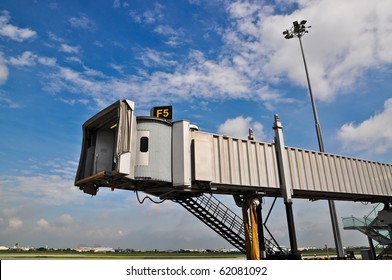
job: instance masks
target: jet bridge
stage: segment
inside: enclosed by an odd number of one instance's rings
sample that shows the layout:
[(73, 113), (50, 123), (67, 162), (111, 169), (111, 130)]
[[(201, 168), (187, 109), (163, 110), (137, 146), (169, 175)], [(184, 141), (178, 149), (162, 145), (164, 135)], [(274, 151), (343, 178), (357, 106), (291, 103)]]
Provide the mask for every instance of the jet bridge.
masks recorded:
[[(263, 237), (263, 242), (254, 241), (251, 252), (257, 252), (256, 244), (259, 244), (259, 253), (268, 258), (298, 258), (292, 206), (292, 198), (304, 198), (312, 200), (325, 199), (374, 202), (384, 203), (385, 207), (389, 208), (392, 201), (392, 165), (389, 164), (284, 146), (283, 128), (277, 115), (274, 120), (275, 140), (271, 143), (231, 137), (200, 131), (188, 121), (172, 121), (171, 105), (152, 110), (152, 116), (134, 116), (134, 102), (126, 100), (116, 102), (95, 115), (83, 124), (83, 137), (81, 153), (75, 183), (85, 194), (96, 195), (100, 187), (138, 191), (177, 202), (241, 251), (249, 253), (249, 242), (253, 242), (253, 235)], [(285, 203), (290, 242), (290, 253), (285, 253), (277, 243), (266, 226), (271, 209), (262, 225), (261, 206), (258, 202), (262, 196), (274, 197), (274, 205), (277, 198), (282, 197)], [(236, 203), (243, 211), (245, 238), (238, 232), (238, 216), (226, 214), (230, 211), (220, 202), (215, 203), (212, 194), (233, 195)], [(249, 233), (246, 209), (252, 207), (252, 237)], [(269, 232), (273, 242), (264, 238), (263, 227)], [(205, 194), (211, 194), (210, 199), (205, 200)], [(256, 234), (253, 230), (257, 227)]]
[(293, 198), (346, 200), (347, 201), (392, 202), (392, 165), (371, 161), (279, 145), (283, 140), (282, 128), (279, 120), (275, 120), (274, 128), (282, 140), (269, 143), (235, 138), (222, 135), (198, 131), (197, 127), (186, 121), (172, 121), (154, 117), (134, 117), (134, 102), (124, 99), (115, 103), (95, 115), (83, 125), (83, 140), (79, 166), (74, 184), (86, 193), (95, 195), (100, 187), (107, 187), (113, 189), (138, 190), (163, 198), (174, 199), (199, 195), (205, 193), (236, 195), (257, 194), (274, 197), (281, 196), (289, 200)]

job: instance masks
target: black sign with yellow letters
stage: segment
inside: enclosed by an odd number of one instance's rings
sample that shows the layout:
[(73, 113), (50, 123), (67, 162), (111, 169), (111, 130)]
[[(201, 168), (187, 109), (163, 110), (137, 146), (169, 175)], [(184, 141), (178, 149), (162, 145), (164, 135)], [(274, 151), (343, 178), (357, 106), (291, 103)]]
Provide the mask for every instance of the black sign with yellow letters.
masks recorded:
[(169, 120), (171, 121), (173, 117), (172, 110), (172, 106), (159, 106), (157, 107), (153, 107), (151, 111), (153, 117), (161, 118), (164, 119)]

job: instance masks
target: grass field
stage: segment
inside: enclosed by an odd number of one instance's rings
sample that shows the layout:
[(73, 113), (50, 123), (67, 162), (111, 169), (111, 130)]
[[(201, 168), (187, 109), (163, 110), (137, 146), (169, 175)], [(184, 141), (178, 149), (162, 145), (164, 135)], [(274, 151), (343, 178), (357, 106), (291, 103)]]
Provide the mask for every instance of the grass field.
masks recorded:
[[(145, 252), (109, 252), (105, 253), (89, 252), (80, 252), (68, 249), (66, 250), (38, 250), (22, 251), (16, 250), (0, 251), (0, 259), (81, 259), (104, 259), (108, 260), (115, 259), (125, 260), (130, 259), (137, 259), (141, 260), (146, 259), (223, 259), (246, 259), (245, 255), (241, 253), (229, 252), (231, 253), (217, 252), (207, 252), (203, 253), (197, 252), (186, 252), (182, 251), (170, 252), (161, 252), (157, 251)], [(332, 257), (336, 256), (335, 250), (328, 250), (317, 249), (313, 250), (305, 250), (300, 252), (303, 259), (308, 259), (318, 257)], [(361, 248), (356, 248), (353, 250), (357, 259), (361, 259)], [(376, 250), (377, 254), (382, 250), (378, 248)]]
[(0, 252), (0, 259), (71, 259), (105, 259), (109, 260), (114, 259), (120, 259), (124, 260), (131, 259), (202, 259), (246, 259), (245, 255), (238, 253), (189, 253), (175, 252), (171, 253), (159, 252), (142, 252), (120, 253), (115, 252), (111, 253), (78, 252), (72, 251), (42, 251), (44, 252), (36, 251), (19, 252), (13, 251)]

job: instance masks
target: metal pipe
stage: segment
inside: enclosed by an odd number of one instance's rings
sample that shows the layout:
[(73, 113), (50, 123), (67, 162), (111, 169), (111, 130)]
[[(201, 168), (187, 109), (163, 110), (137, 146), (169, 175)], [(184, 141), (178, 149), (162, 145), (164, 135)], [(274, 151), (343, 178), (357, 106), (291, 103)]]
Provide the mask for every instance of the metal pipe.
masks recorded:
[[(319, 120), (315, 101), (313, 95), (309, 76), (305, 57), (301, 40), (301, 36), (298, 36), (299, 41), (305, 70), (308, 86), (312, 107), (315, 123), (317, 138), (319, 146), (319, 150), (324, 153), (325, 151)], [(337, 255), (337, 257), (344, 257), (344, 253), (340, 234), (337, 216), (336, 212), (335, 203), (333, 200), (328, 200), (328, 203), (331, 220), (334, 239)]]
[[(312, 107), (315, 123), (317, 138), (320, 152), (325, 152), (319, 120), (317, 112), (316, 104), (313, 95), (309, 75), (305, 57), (302, 44), (301, 37), (308, 32), (307, 29), (311, 26), (305, 26), (307, 20), (302, 20), (299, 24), (298, 21), (293, 22), (293, 27), (288, 30), (284, 30), (283, 34), (287, 40), (295, 37), (299, 39), (300, 47), (305, 69), (307, 81)], [(330, 213), (335, 245), (338, 257), (344, 257), (344, 254), (340, 234), (338, 222), (336, 212), (335, 204), (333, 200), (328, 200), (329, 209)]]
[(315, 123), (316, 130), (317, 136), (320, 152), (325, 152), (324, 147), (321, 130), (315, 101), (313, 95), (309, 76), (305, 57), (302, 44), (301, 37), (298, 37), (303, 60), (308, 86), (312, 107)]

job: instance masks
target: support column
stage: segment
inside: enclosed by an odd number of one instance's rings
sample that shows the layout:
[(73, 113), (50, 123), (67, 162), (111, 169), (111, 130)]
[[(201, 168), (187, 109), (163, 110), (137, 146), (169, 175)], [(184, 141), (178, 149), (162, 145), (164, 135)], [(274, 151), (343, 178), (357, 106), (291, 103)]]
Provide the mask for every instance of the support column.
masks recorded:
[(296, 235), (295, 228), (294, 217), (292, 207), (292, 202), (285, 202), (285, 204), (287, 220), (289, 235), (291, 251), (291, 254), (294, 256), (298, 256), (298, 249)]
[[(257, 208), (260, 203), (259, 199), (254, 198), (244, 201), (242, 208), (243, 217), (244, 225), (245, 235), (246, 255), (248, 260), (260, 260), (260, 254), (259, 231), (259, 222), (257, 216)], [(247, 211), (249, 208), (249, 217)]]
[(288, 226), (290, 245), (293, 259), (298, 257), (298, 249), (296, 237), (295, 228), (294, 217), (292, 207), (292, 188), (290, 179), (289, 174), (289, 167), (287, 155), (285, 148), (284, 140), (282, 131), (283, 127), (279, 119), (279, 115), (275, 115), (275, 121), (273, 127), (275, 131), (275, 147), (277, 155), (278, 166), (279, 172), (280, 184), (282, 195), (286, 209), (287, 222)]
[(263, 227), (262, 212), (262, 205), (261, 200), (260, 202), (256, 209), (257, 213), (258, 227), (259, 245), (260, 255), (260, 259), (266, 259), (266, 249), (264, 231)]
[(368, 235), (368, 240), (371, 252), (371, 258), (372, 260), (376, 260), (377, 258), (375, 249), (372, 238), (369, 236)]

